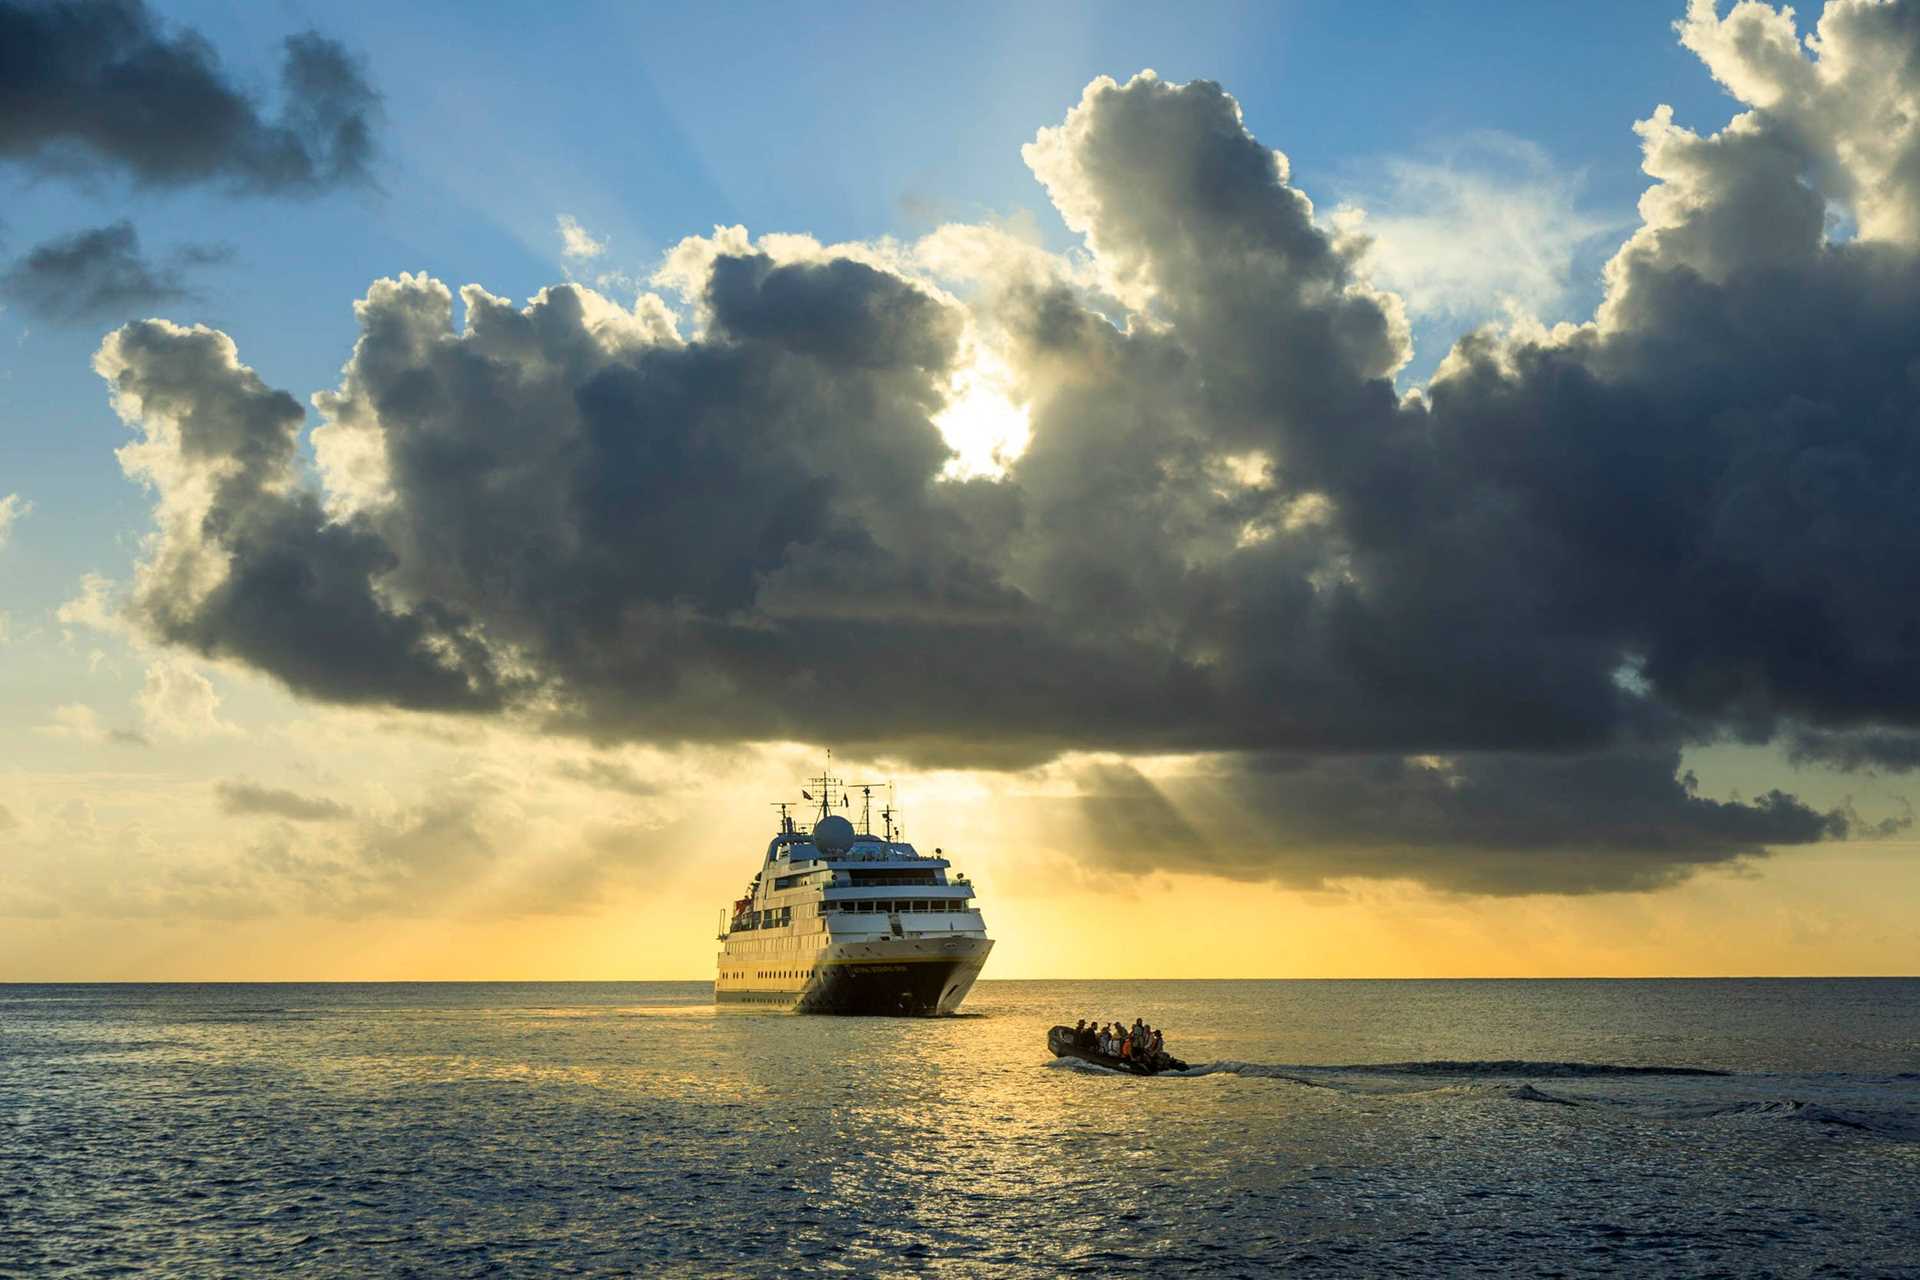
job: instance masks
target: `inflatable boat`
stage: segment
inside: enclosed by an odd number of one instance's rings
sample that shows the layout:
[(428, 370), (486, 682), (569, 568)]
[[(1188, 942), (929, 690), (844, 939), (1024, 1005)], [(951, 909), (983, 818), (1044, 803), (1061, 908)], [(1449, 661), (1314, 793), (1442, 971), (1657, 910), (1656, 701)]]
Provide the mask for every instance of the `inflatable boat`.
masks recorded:
[(1164, 1055), (1155, 1064), (1107, 1055), (1081, 1045), (1076, 1041), (1074, 1028), (1057, 1024), (1048, 1031), (1048, 1047), (1056, 1057), (1070, 1057), (1110, 1069), (1140, 1075), (1154, 1075), (1166, 1070), (1183, 1071), (1188, 1069), (1188, 1064), (1183, 1061)]

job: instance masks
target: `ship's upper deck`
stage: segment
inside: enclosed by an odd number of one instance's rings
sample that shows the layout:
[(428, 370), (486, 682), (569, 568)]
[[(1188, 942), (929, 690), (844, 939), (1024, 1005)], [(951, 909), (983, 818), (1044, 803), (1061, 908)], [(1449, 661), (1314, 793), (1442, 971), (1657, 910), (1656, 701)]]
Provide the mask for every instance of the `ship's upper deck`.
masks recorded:
[(771, 929), (842, 933), (842, 924), (827, 928), (829, 918), (851, 922), (851, 913), (929, 917), (921, 923), (942, 932), (978, 932), (981, 926), (974, 887), (964, 875), (948, 875), (951, 864), (940, 848), (928, 856), (901, 837), (892, 805), (879, 809), (884, 835), (873, 834), (871, 786), (861, 785), (861, 828), (832, 809), (851, 810), (849, 791), (838, 779), (824, 777), (810, 781), (816, 792), (802, 792), (803, 798), (819, 807), (816, 818), (806, 830), (792, 820), (790, 804), (780, 805), (781, 826), (767, 845), (764, 862), (744, 896), (737, 900), (721, 936)]
[(856, 835), (849, 847), (823, 850), (816, 845), (811, 834), (794, 831), (777, 833), (767, 847), (767, 863), (785, 862), (795, 865), (810, 863), (835, 866), (851, 866), (856, 864), (889, 863), (948, 866), (949, 862), (937, 851), (935, 856), (922, 855), (910, 842), (884, 840), (871, 835)]

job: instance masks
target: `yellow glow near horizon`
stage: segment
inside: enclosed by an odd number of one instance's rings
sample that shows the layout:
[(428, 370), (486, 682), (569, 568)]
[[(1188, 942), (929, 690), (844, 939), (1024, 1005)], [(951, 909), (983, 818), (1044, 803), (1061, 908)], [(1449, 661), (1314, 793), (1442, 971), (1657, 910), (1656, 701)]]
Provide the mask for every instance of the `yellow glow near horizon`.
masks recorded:
[[(219, 814), (206, 784), (168, 783), (175, 828), (156, 823), (148, 797), (123, 777), (104, 782), (92, 805), (104, 825), (110, 796), (119, 796), (151, 847), (127, 861), (118, 827), (101, 833), (109, 860), (93, 868), (66, 855), (55, 869), (0, 868), (0, 883), (25, 870), (45, 888), (40, 915), (11, 917), (0, 931), (0, 978), (11, 980), (711, 980), (717, 915), (755, 871), (773, 820), (764, 806), (818, 766), (809, 747), (771, 747), (710, 754), (628, 753), (614, 757), (644, 777), (701, 780), (643, 797), (577, 789), (562, 793), (539, 746), (503, 733), (439, 744), (413, 735), (359, 737), (342, 716), (323, 729), (355, 740), (328, 758), (365, 757), (365, 777), (335, 775), (327, 792), (368, 813), (387, 789), (408, 807), (440, 786), (450, 765), (471, 781), (512, 758), (512, 775), (556, 808), (549, 816), (504, 814), (495, 854), (455, 880), (423, 880), (392, 900), (330, 913), (273, 870), (290, 856), (299, 875), (318, 873), (345, 834)], [(1186, 874), (1116, 872), (1110, 835), (1087, 824), (1062, 773), (917, 772), (858, 762), (866, 776), (897, 775), (909, 838), (927, 852), (938, 845), (977, 885), (995, 948), (985, 978), (1523, 977), (1911, 973), (1916, 965), (1907, 906), (1920, 897), (1920, 870), (1910, 841), (1811, 846), (1701, 876), (1660, 893), (1479, 899), (1397, 882), (1350, 881), (1314, 888)], [(628, 818), (638, 824), (607, 879), (566, 898), (560, 887), (586, 870), (570, 858), (572, 829), (600, 830)], [(0, 796), (24, 819), (35, 813), (30, 794), (58, 789), (0, 775)], [(231, 881), (255, 891), (210, 893), (192, 907), (192, 892)], [(80, 798), (46, 794), (46, 805), (64, 811)], [(206, 791), (202, 813), (179, 800)], [(313, 841), (278, 854), (272, 841)], [(62, 831), (83, 838), (78, 811)], [(557, 762), (578, 746), (546, 746)], [(511, 810), (534, 802), (512, 790)]]
[[(1912, 974), (1916, 963), (1903, 907), (1920, 888), (1909, 847), (1897, 852), (1840, 850), (1782, 855), (1746, 875), (1711, 874), (1660, 894), (1465, 900), (1404, 885), (1354, 885), (1327, 892), (1301, 892), (1270, 885), (1160, 876), (1066, 889), (1057, 868), (1043, 867), (1038, 889), (1021, 889), (1016, 868), (974, 856), (956, 860), (979, 881), (995, 950), (983, 978), (1220, 978), (1603, 977)], [(233, 921), (202, 919), (52, 919), (15, 921), (0, 939), (0, 974), (13, 981), (167, 980), (711, 980), (716, 950), (712, 889), (738, 878), (737, 859), (724, 868), (702, 869), (710, 887), (684, 883), (660, 895), (623, 895), (590, 914), (489, 920), (398, 918), (342, 920), (311, 916)]]
[[(822, 764), (815, 744), (604, 749), (505, 725), (305, 707), (260, 679), (219, 670), (221, 732), (171, 742), (169, 752), (128, 756), (112, 743), (35, 735), (43, 768), (1, 770), (0, 980), (711, 979), (717, 918), (757, 869), (775, 820), (767, 802), (789, 797)], [(938, 846), (977, 884), (995, 950), (986, 978), (1604, 976), (1912, 973), (1920, 962), (1907, 917), (1920, 892), (1914, 841), (1825, 842), (1714, 870), (1657, 892), (1483, 899), (1402, 883), (1350, 880), (1323, 887), (1153, 871), (1157, 858), (1090, 816), (1075, 776), (1119, 757), (1079, 756), (1027, 771), (920, 770), (879, 759), (836, 759), (836, 774), (895, 780), (908, 838), (926, 851)], [(1776, 770), (1772, 761), (1722, 749), (1688, 758), (1709, 794), (1749, 790)], [(335, 807), (302, 816), (230, 808), (217, 784), (237, 780)], [(1829, 807), (1861, 791), (1861, 779), (1802, 777), (1810, 802)], [(1194, 766), (1191, 757), (1138, 758), (1125, 763), (1162, 781)]]

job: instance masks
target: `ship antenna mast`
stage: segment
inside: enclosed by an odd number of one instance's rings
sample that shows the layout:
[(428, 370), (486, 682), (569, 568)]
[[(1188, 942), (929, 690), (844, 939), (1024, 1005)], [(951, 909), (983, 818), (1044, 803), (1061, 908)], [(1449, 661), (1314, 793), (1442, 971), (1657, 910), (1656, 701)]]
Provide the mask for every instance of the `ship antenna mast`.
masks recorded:
[(863, 793), (863, 807), (860, 834), (871, 836), (872, 800), (872, 791), (877, 786), (883, 786), (889, 784), (856, 783), (843, 785), (843, 799), (851, 789), (858, 788)]
[(846, 802), (845, 789), (842, 780), (831, 775), (831, 748), (827, 752), (827, 765), (822, 775), (810, 780), (810, 784), (820, 789), (817, 798), (806, 791), (802, 792), (803, 797), (811, 801), (817, 799), (819, 811), (815, 818), (816, 823), (828, 817), (832, 809), (833, 793), (836, 786), (840, 787), (843, 808)]

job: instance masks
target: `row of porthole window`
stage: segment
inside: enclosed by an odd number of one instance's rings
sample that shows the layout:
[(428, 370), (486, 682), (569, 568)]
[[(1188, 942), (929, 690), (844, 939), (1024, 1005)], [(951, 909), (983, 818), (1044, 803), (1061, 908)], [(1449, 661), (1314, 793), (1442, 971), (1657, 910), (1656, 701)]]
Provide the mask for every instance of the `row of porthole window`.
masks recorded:
[(828, 901), (821, 904), (821, 911), (830, 911), (890, 913), (894, 912), (915, 913), (964, 911), (968, 909), (962, 899), (948, 900), (921, 900), (877, 901), (859, 900)]

